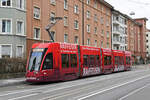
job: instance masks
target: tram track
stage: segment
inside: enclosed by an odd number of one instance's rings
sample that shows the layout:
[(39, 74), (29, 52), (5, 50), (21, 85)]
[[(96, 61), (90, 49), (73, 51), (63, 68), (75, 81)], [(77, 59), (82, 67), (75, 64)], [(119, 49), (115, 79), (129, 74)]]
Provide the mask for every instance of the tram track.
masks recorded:
[[(135, 70), (137, 71), (132, 71), (117, 73), (106, 75), (102, 75), (94, 77), (85, 78), (73, 81), (65, 82), (62, 83), (62, 82), (54, 84), (50, 84), (42, 85), (42, 87), (38, 86), (36, 87), (38, 88), (34, 88), (31, 86), (33, 85), (26, 85), (30, 87), (32, 87), (32, 89), (26, 89), (26, 87), (24, 89), (11, 91), (7, 92), (7, 91), (3, 93), (0, 93), (0, 99), (4, 100), (13, 99), (14, 97), (14, 100), (26, 100), (24, 99), (33, 100), (35, 99), (40, 100), (44, 100), (45, 98), (52, 99), (58, 99), (67, 97), (78, 94), (77, 95), (77, 97), (79, 96), (80, 98), (79, 94), (85, 95), (87, 91), (91, 93), (96, 90), (99, 89), (104, 89), (104, 87), (113, 86), (114, 84), (118, 84), (115, 82), (119, 82), (124, 83), (127, 81), (132, 80), (135, 78), (147, 75), (150, 71), (148, 70)], [(35, 95), (30, 95), (30, 94), (34, 94)], [(72, 99), (74, 99), (73, 97)]]

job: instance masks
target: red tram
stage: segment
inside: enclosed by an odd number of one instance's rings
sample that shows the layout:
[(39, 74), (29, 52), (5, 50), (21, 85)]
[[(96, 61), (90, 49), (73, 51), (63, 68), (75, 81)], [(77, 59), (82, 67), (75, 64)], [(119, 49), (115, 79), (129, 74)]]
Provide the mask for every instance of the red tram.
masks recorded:
[(123, 52), (123, 51), (107, 49), (93, 47), (76, 45), (75, 44), (63, 43), (37, 43), (32, 46), (32, 48), (29, 59), (28, 60), (26, 70), (26, 81), (31, 82), (40, 82), (64, 80), (71, 80), (76, 79), (80, 77), (102, 74), (103, 73), (110, 73), (120, 71), (130, 70), (131, 68), (131, 53), (127, 51)]

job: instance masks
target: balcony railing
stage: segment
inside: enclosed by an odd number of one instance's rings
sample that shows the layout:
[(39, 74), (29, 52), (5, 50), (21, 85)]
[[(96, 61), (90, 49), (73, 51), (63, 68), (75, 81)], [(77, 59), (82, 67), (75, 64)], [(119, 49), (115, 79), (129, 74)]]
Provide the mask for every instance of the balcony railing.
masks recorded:
[(116, 34), (120, 35), (121, 33), (120, 34), (119, 30), (113, 30), (113, 34)]
[(113, 44), (121, 44), (119, 39), (113, 39)]

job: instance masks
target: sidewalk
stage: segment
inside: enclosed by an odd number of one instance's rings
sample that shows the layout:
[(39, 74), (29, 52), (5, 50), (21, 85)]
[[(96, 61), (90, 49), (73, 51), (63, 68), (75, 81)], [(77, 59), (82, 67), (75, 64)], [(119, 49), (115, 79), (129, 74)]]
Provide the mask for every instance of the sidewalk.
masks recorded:
[(145, 64), (141, 65), (133, 65), (132, 68), (135, 69), (150, 69), (150, 64)]
[(20, 84), (25, 83), (25, 78), (24, 77), (22, 78), (18, 78), (8, 79), (4, 79), (0, 80), (0, 87), (8, 86)]

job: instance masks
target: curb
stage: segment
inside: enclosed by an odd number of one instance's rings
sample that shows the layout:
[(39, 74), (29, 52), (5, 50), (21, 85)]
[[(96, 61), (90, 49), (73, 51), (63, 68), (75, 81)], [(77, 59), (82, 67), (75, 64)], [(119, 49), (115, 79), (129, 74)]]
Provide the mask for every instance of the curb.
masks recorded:
[(144, 64), (140, 65), (133, 65), (132, 68), (135, 69), (150, 69), (150, 64)]
[[(11, 82), (7, 82), (9, 81), (7, 80), (0, 82), (0, 87), (12, 86), (16, 85), (25, 84), (26, 82), (24, 78), (23, 80), (19, 80)], [(1, 80), (0, 79), (0, 81), (1, 81)]]

